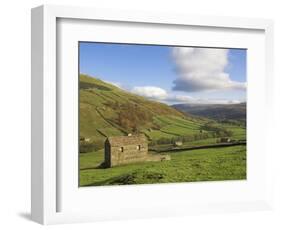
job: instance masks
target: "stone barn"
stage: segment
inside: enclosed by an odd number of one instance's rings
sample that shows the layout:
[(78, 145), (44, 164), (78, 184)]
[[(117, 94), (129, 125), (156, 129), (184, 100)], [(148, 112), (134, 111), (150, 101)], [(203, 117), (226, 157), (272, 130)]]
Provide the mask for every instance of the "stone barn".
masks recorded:
[(119, 165), (127, 164), (131, 163), (149, 161), (156, 161), (169, 160), (171, 156), (163, 155), (156, 155), (148, 154), (148, 144), (145, 135), (141, 134), (139, 135), (121, 136), (109, 137), (106, 139), (104, 149), (105, 153), (104, 166), (107, 167), (111, 167)]

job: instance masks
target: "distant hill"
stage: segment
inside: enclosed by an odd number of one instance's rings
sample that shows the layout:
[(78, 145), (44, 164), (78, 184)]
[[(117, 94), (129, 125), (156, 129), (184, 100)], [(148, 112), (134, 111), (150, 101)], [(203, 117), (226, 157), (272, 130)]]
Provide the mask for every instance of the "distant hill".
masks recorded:
[(237, 104), (176, 104), (172, 106), (174, 108), (178, 110), (187, 114), (190, 114), (220, 121), (231, 121), (235, 122), (236, 121), (244, 123), (246, 122), (246, 103), (241, 103)]
[(119, 88), (113, 85), (96, 78), (81, 74), (80, 77), (80, 139), (84, 140), (93, 141), (99, 146), (103, 146), (104, 139), (109, 136), (117, 136), (126, 135), (129, 133), (144, 133), (150, 141), (166, 138), (174, 138), (180, 136), (192, 135), (199, 133), (204, 120), (187, 115), (165, 104), (150, 100)]

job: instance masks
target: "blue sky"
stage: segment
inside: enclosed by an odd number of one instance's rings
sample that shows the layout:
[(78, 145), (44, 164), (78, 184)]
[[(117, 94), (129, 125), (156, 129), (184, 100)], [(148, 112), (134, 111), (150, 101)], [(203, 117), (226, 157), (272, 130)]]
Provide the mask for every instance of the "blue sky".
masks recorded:
[(164, 102), (169, 104), (178, 103), (231, 103), (241, 101), (245, 101), (246, 93), (246, 50), (240, 49), (221, 49), (178, 47), (149, 45), (136, 45), (84, 42), (79, 42), (80, 58), (80, 73), (87, 74), (118, 85), (124, 89), (152, 99)]

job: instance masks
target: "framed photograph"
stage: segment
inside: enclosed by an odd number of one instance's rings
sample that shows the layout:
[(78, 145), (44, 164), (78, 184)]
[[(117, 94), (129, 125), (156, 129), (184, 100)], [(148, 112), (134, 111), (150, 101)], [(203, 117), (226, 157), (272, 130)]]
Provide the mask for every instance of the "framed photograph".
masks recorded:
[(215, 212), (263, 210), (271, 208), (272, 179), (270, 166), (272, 151), (270, 146), (273, 125), (271, 119), (274, 103), (272, 92), (273, 76), (273, 24), (270, 20), (221, 17), (204, 17), (120, 11), (108, 11), (95, 9), (59, 6), (41, 6), (32, 10), (32, 219), (43, 224), (49, 224), (116, 219), (159, 217)]

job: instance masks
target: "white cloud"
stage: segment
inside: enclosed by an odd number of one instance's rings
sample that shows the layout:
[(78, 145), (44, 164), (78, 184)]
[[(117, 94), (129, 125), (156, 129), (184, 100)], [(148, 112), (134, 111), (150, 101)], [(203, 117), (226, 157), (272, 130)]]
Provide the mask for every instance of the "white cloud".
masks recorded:
[(146, 86), (142, 87), (134, 87), (131, 91), (131, 92), (145, 97), (149, 99), (152, 99), (157, 101), (166, 103), (171, 104), (183, 103), (198, 104), (231, 104), (240, 103), (240, 101), (238, 100), (232, 100), (214, 99), (196, 98), (186, 95), (179, 95), (171, 93), (169, 93), (165, 90), (161, 88), (152, 86)]
[(173, 90), (177, 91), (194, 92), (198, 91), (217, 90), (231, 90), (236, 89), (243, 90), (247, 87), (245, 83), (238, 82), (231, 80), (229, 74), (224, 71), (225, 68), (228, 64), (228, 49), (201, 48), (176, 47), (172, 49), (172, 55), (176, 65), (176, 69), (180, 76), (174, 81), (174, 85)]
[(135, 87), (130, 91), (141, 96), (143, 96), (151, 99), (162, 100), (166, 99), (168, 95), (166, 91), (163, 89), (158, 87), (150, 86), (146, 86), (142, 87)]

